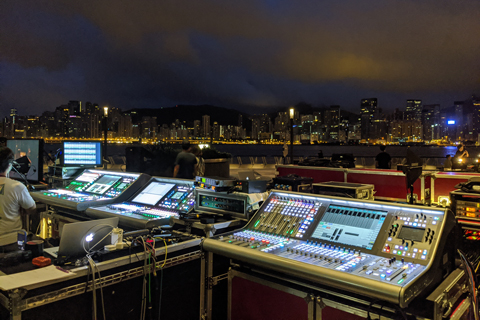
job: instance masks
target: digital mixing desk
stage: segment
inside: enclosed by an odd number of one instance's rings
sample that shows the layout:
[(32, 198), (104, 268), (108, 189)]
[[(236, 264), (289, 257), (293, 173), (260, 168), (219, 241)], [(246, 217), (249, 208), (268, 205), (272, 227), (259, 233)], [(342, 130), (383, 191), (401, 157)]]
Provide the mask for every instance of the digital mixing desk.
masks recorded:
[(193, 210), (195, 202), (194, 187), (194, 182), (190, 180), (153, 177), (146, 186), (126, 202), (119, 203), (89, 208), (86, 212), (88, 216), (96, 218), (105, 218), (115, 216), (120, 218), (119, 225), (135, 228), (149, 228), (169, 223), (170, 217), (178, 217), (182, 214), (186, 214)]
[(274, 191), (244, 229), (217, 237), (203, 240), (203, 249), (245, 263), (295, 278), (317, 283), (344, 291), (390, 302), (406, 307), (414, 298), (440, 282), (444, 273), (453, 266), (454, 254), (447, 242), (451, 243), (450, 238), (455, 221), (451, 211), (441, 208), (414, 206), (401, 204)]
[(44, 191), (35, 191), (30, 193), (34, 200), (54, 206), (81, 211), (85, 211), (89, 206), (106, 204), (125, 200), (129, 198), (150, 179), (150, 175), (100, 170), (87, 169), (64, 188), (60, 189), (52, 189)]

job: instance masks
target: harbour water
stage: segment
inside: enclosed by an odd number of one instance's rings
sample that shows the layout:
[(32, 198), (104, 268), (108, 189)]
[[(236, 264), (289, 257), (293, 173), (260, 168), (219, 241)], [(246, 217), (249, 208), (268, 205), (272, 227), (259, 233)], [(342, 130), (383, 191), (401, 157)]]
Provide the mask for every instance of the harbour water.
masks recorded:
[[(348, 146), (326, 145), (294, 145), (293, 152), (295, 157), (315, 157), (321, 151), (325, 157), (330, 157), (334, 154), (350, 153), (357, 157), (375, 157), (380, 151), (378, 146)], [(281, 157), (283, 154), (283, 145), (268, 145), (240, 144), (236, 145), (230, 144), (214, 144), (213, 147), (219, 151), (230, 153), (234, 158), (239, 157), (247, 157), (251, 156), (260, 157)], [(457, 149), (455, 146), (414, 146), (410, 147), (402, 146), (387, 146), (386, 151), (393, 157), (405, 157), (408, 148), (421, 158), (445, 158), (446, 155), (454, 155)], [(125, 151), (127, 147), (137, 146), (152, 147), (147, 145), (123, 144), (109, 144), (107, 148), (108, 156), (125, 156)], [(467, 149), (472, 158), (480, 156), (480, 147), (469, 146)], [(62, 146), (59, 144), (45, 144), (45, 150), (53, 154)], [(181, 145), (170, 145), (176, 149), (181, 150)]]

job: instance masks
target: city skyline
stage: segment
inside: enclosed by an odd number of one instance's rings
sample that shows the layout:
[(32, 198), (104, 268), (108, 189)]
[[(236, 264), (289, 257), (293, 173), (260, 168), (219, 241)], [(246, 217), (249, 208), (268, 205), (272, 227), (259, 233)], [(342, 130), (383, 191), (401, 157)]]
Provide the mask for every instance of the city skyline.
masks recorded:
[(403, 107), (406, 99), (420, 99), (426, 104), (439, 104), (444, 108), (479, 93), (480, 47), (477, 37), (480, 32), (480, 24), (475, 13), (480, 13), (480, 3), (474, 0), (452, 1), (347, 1), (331, 3), (304, 1), (198, 1), (144, 1), (141, 5), (126, 1), (83, 1), (79, 3), (66, 3), (60, 0), (30, 1), (4, 0), (0, 14), (0, 72), (0, 113), (6, 115), (13, 107), (21, 114), (37, 114), (71, 100), (93, 101), (121, 109), (170, 107), (179, 104), (210, 104), (254, 113), (255, 107), (279, 107), (304, 102), (316, 107), (339, 105), (345, 110), (357, 112), (359, 101), (366, 97), (377, 97), (381, 108), (389, 112)]
[(72, 100), (50, 111), (43, 112), (41, 116), (20, 116), (15, 109), (11, 109), (10, 116), (3, 119), (0, 128), (0, 135), (13, 138), (80, 139), (108, 139), (121, 142), (132, 142), (140, 140), (151, 142), (171, 142), (189, 139), (231, 143), (241, 141), (279, 143), (289, 140), (291, 133), (295, 141), (305, 143), (398, 143), (406, 142), (423, 143), (452, 143), (462, 141), (476, 144), (480, 142), (480, 97), (473, 96), (469, 99), (455, 102), (453, 107), (441, 108), (439, 104), (425, 105), (418, 99), (408, 99), (403, 110), (396, 109), (394, 113), (385, 113), (378, 105), (378, 98), (362, 98), (359, 114), (347, 112), (337, 105), (316, 109), (303, 105), (269, 114), (248, 115), (230, 109), (205, 105), (200, 109), (195, 106), (177, 106), (173, 108), (122, 110), (118, 108), (102, 107), (95, 103)]

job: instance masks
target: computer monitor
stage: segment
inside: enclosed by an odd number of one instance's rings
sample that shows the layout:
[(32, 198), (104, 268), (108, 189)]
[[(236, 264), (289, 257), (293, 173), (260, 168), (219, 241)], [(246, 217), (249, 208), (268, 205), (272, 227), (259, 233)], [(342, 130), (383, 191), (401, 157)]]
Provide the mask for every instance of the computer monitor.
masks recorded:
[(68, 166), (83, 166), (87, 167), (102, 166), (102, 161), (101, 142), (97, 141), (63, 141), (63, 165)]
[[(44, 141), (41, 139), (13, 139), (11, 140), (7, 140), (7, 147), (11, 149), (14, 153), (14, 159), (18, 159), (22, 158), (26, 156), (31, 162), (29, 171), (25, 175), (28, 181), (37, 182), (43, 180), (43, 159)], [(23, 180), (13, 169), (10, 173), (9, 177), (14, 179)]]

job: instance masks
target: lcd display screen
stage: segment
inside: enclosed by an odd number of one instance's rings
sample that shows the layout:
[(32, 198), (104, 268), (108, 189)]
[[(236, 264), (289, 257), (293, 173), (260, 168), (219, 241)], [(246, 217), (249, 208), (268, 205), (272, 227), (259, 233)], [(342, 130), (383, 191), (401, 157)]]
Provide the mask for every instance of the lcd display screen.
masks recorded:
[(174, 200), (179, 199), (185, 194), (185, 193), (186, 192), (177, 192), (170, 198), (172, 199), (176, 199)]
[(93, 193), (102, 195), (109, 189), (119, 180), (122, 178), (120, 176), (106, 175), (100, 178), (94, 183), (85, 190), (85, 191)]
[(421, 242), (424, 236), (425, 230), (424, 228), (419, 228), (403, 226), (398, 235), (398, 239), (410, 240), (418, 242)]
[(381, 211), (342, 206), (330, 205), (322, 217), (312, 235), (312, 237), (321, 240), (326, 240), (332, 242), (364, 248), (370, 250), (372, 249), (381, 228), (387, 216), (387, 211)]
[(63, 144), (64, 151), (63, 156), (64, 164), (70, 166), (97, 166), (102, 165), (101, 142), (93, 141), (94, 142), (84, 141), (75, 142), (65, 141)]
[(152, 182), (140, 193), (132, 200), (132, 202), (150, 205), (154, 205), (166, 195), (176, 184), (163, 183), (157, 182)]

